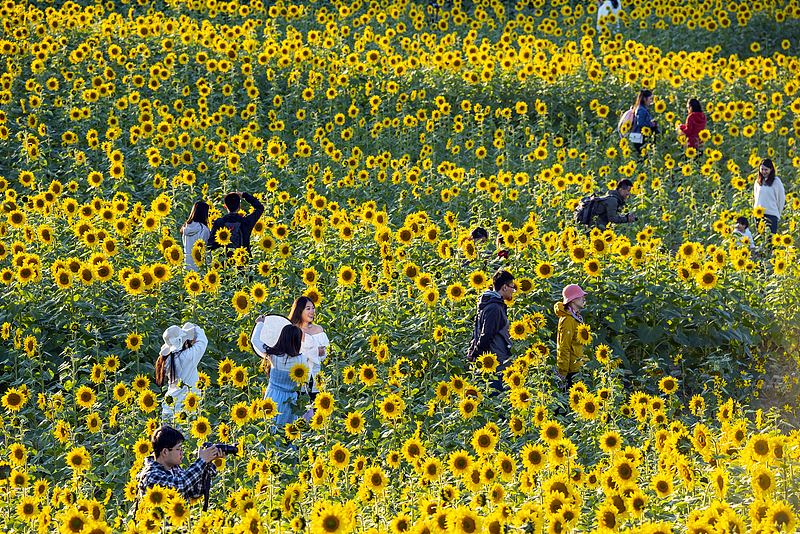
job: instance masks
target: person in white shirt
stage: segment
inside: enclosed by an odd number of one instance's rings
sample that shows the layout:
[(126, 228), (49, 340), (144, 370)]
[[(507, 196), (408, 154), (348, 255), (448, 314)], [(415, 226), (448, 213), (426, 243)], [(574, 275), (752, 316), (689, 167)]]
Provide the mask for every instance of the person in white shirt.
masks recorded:
[(614, 23), (614, 27), (616, 27), (618, 23), (618, 13), (620, 10), (620, 0), (602, 0), (598, 2), (597, 21), (597, 29), (598, 33), (602, 33), (602, 26), (606, 24), (602, 20), (610, 15), (615, 15)]
[(201, 240), (208, 245), (210, 234), (210, 230), (208, 226), (209, 210), (209, 205), (203, 201), (199, 201), (194, 204), (190, 215), (185, 224), (181, 227), (182, 239), (184, 251), (185, 265), (188, 270), (197, 271), (197, 266), (192, 253), (193, 248), (196, 242)]
[(268, 346), (262, 342), (261, 332), (266, 317), (261, 316), (257, 319), (251, 338), (251, 342), (259, 355), (268, 362), (269, 376), (268, 386), (265, 392), (265, 398), (269, 398), (276, 404), (278, 414), (275, 419), (275, 431), (282, 431), (287, 424), (294, 423), (299, 417), (292, 413), (292, 408), (298, 401), (297, 385), (291, 377), (290, 372), (293, 367), (298, 364), (309, 366), (301, 350), (301, 344), (304, 334), (300, 328), (291, 324), (284, 326), (277, 341), (274, 346)]
[(777, 176), (773, 162), (769, 158), (765, 158), (760, 163), (754, 186), (754, 203), (753, 207), (754, 211), (758, 208), (763, 208), (764, 212), (764, 217), (772, 234), (777, 233), (778, 223), (785, 205), (785, 192), (783, 184)]
[(737, 238), (737, 242), (746, 242), (750, 251), (752, 251), (756, 249), (751, 231), (749, 229), (749, 220), (745, 217), (738, 217), (736, 220), (736, 224), (734, 227), (733, 233)]
[(314, 323), (316, 309), (312, 300), (306, 296), (296, 298), (288, 317), (290, 322), (299, 327), (305, 333), (301, 349), (310, 368), (311, 378), (308, 387), (312, 403), (319, 389), (318, 376), (322, 369), (321, 364), (326, 359), (327, 348), (330, 344), (329, 340), (322, 327)]
[(187, 322), (181, 327), (174, 325), (169, 327), (162, 335), (164, 342), (155, 365), (155, 377), (157, 385), (162, 386), (166, 376), (168, 383), (167, 397), (171, 398), (172, 403), (165, 401), (162, 406), (162, 421), (170, 424), (183, 408), (184, 399), (191, 393), (200, 396), (202, 391), (197, 387), (199, 379), (198, 365), (206, 350), (209, 340), (201, 327)]

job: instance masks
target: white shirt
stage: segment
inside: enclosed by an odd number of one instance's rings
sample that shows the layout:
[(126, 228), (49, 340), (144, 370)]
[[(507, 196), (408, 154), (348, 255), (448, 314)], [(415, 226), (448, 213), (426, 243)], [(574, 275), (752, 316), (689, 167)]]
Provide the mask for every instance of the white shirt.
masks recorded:
[(747, 240), (748, 246), (751, 250), (757, 248), (755, 247), (753, 237), (748, 227), (743, 233), (735, 229), (734, 228), (733, 233), (737, 238), (737, 243), (742, 241)]
[(208, 244), (210, 236), (210, 230), (206, 225), (197, 222), (193, 222), (186, 225), (182, 231), (182, 239), (184, 251), (185, 264), (188, 270), (196, 271), (197, 267), (191, 253), (196, 242), (201, 240)]
[[(196, 339), (193, 345), (189, 348), (182, 351), (174, 357), (175, 365), (175, 377), (169, 383), (167, 394), (174, 398), (178, 397), (179, 392), (185, 395), (186, 391), (185, 388), (179, 388), (178, 384), (182, 381), (185, 386), (194, 390), (195, 387), (199, 380), (199, 373), (197, 367), (207, 347), (208, 341), (207, 337), (203, 330), (199, 326), (195, 325)], [(170, 364), (168, 356), (165, 366), (165, 373), (169, 373)]]
[(784, 187), (780, 179), (776, 176), (772, 186), (760, 186), (757, 181), (754, 184), (754, 209), (760, 207), (764, 208), (765, 214), (780, 218), (785, 205), (785, 192)]

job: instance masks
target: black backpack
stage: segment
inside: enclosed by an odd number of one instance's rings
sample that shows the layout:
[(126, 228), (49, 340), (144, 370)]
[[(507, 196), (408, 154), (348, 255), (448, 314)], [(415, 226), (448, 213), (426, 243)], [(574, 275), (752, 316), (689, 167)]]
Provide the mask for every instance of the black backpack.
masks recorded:
[(594, 194), (582, 198), (579, 202), (574, 211), (574, 219), (577, 224), (590, 225), (593, 220), (595, 210), (598, 203), (601, 202), (604, 197), (598, 197)]
[(230, 244), (226, 247), (229, 249), (234, 249), (241, 248), (245, 246), (242, 232), (241, 227), (242, 222), (225, 222), (223, 227), (227, 228), (230, 233)]

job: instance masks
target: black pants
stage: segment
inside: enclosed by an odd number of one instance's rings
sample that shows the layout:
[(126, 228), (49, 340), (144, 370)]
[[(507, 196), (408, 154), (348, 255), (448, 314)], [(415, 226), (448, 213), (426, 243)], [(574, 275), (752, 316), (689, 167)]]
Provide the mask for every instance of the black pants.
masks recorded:
[(765, 214), (764, 217), (766, 221), (766, 225), (769, 229), (772, 234), (777, 233), (778, 223), (778, 218), (777, 216)]

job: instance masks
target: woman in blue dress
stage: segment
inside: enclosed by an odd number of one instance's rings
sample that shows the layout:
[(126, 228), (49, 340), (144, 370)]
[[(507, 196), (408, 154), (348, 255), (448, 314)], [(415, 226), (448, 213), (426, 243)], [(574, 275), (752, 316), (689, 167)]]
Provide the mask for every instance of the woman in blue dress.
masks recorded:
[(296, 403), (298, 397), (297, 384), (290, 378), (290, 369), (297, 364), (307, 365), (305, 357), (300, 351), (304, 334), (300, 328), (291, 324), (284, 327), (274, 347), (270, 347), (263, 343), (260, 338), (264, 318), (260, 316), (256, 323), (251, 339), (253, 345), (258, 353), (267, 363), (269, 382), (264, 398), (270, 398), (277, 406), (278, 415), (274, 421), (278, 431), (284, 429), (286, 425), (294, 422), (298, 419), (297, 415), (292, 414), (292, 405)]

